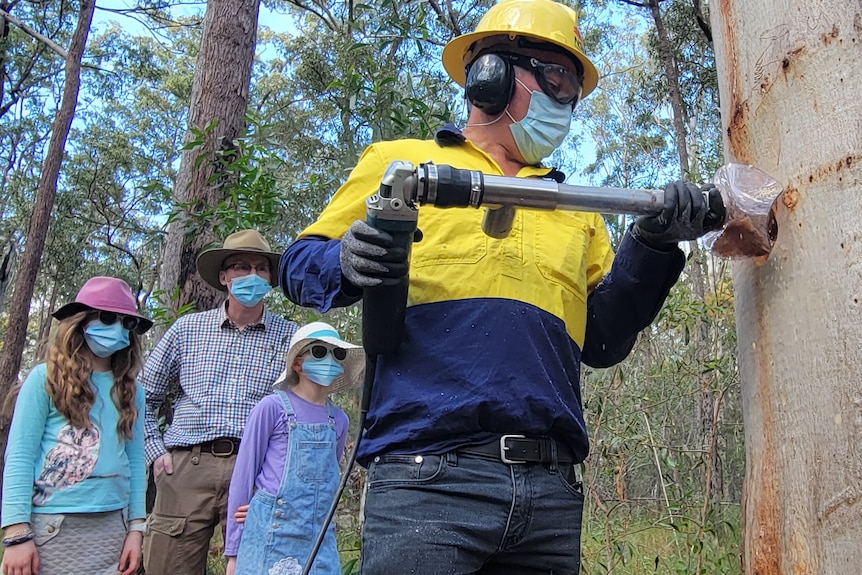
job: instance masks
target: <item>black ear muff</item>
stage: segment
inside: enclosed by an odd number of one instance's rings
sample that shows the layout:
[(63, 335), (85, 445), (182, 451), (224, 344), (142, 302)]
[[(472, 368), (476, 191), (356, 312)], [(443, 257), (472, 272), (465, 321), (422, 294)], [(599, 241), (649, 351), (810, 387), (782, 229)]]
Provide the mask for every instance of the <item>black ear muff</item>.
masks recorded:
[(491, 53), (482, 55), (472, 62), (467, 71), (465, 86), (467, 100), (473, 105), (489, 115), (498, 115), (505, 109), (510, 100), (514, 86), (514, 72), (510, 61), (497, 55)]

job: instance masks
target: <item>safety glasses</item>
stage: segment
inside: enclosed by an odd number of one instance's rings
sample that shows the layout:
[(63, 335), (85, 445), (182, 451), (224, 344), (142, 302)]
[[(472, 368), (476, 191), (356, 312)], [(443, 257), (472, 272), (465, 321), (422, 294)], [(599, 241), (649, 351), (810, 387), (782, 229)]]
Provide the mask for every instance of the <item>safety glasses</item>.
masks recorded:
[(100, 322), (106, 325), (112, 325), (118, 321), (120, 321), (123, 327), (129, 331), (136, 331), (140, 324), (140, 318), (134, 316), (126, 315), (108, 311), (99, 311), (99, 315), (98, 317)]
[(308, 349), (314, 358), (319, 359), (323, 358), (331, 351), (334, 358), (338, 361), (342, 361), (346, 359), (347, 354), (347, 350), (343, 348), (337, 347), (330, 348), (320, 344), (314, 344)]
[(582, 82), (578, 75), (561, 65), (544, 63), (534, 58), (517, 54), (500, 54), (512, 62), (512, 64), (533, 72), (541, 89), (547, 95), (560, 104), (571, 105), (573, 109), (581, 96), (582, 90)]
[(245, 262), (237, 262), (224, 267), (224, 270), (233, 270), (238, 276), (244, 276), (250, 274), (253, 269), (256, 275), (271, 275), (271, 268), (268, 263), (259, 265), (252, 265)]

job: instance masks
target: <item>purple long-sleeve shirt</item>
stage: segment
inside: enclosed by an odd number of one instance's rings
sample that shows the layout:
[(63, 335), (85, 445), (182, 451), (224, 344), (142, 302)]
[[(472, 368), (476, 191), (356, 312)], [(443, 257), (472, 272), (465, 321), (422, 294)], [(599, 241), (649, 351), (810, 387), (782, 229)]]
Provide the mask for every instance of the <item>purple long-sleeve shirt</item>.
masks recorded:
[[(277, 494), (282, 479), (288, 446), (289, 426), (279, 394), (271, 394), (260, 401), (252, 410), (246, 423), (230, 484), (228, 502), (225, 548), (224, 555), (230, 557), (237, 555), (243, 527), (235, 522), (234, 515), (239, 506), (249, 503), (254, 492), (259, 489), (272, 494)], [(310, 403), (288, 390), (289, 397), (296, 414), (296, 420), (300, 423), (324, 423), (328, 421), (328, 407)], [(348, 426), (348, 417), (340, 408), (332, 407), (336, 423), (337, 451), (339, 462), (345, 449)]]

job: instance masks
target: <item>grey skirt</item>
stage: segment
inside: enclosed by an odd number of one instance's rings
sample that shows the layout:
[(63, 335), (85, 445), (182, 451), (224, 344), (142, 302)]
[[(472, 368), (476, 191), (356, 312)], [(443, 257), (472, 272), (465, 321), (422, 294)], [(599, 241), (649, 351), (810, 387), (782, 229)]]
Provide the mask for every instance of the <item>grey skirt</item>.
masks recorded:
[(43, 514), (31, 514), (31, 527), (34, 532), (39, 560), (39, 575), (116, 575), (126, 533), (126, 528), (123, 512), (117, 511), (95, 513)]

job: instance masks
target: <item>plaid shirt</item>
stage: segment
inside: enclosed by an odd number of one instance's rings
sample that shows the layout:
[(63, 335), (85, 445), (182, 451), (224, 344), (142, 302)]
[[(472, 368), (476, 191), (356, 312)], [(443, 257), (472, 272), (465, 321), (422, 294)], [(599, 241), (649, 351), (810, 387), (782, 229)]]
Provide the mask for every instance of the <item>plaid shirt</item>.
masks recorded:
[[(140, 376), (146, 399), (145, 426), (145, 451), (148, 465), (172, 447), (193, 445), (221, 437), (241, 438), (248, 413), (261, 399), (272, 391), (272, 385), (285, 367), (284, 361), (291, 337), (298, 326), (265, 310), (260, 322), (240, 329), (227, 317), (225, 306), (213, 310), (183, 316), (170, 327), (148, 358)], [(173, 422), (162, 437), (156, 417), (171, 385), (179, 382), (179, 393), (174, 406)]]

